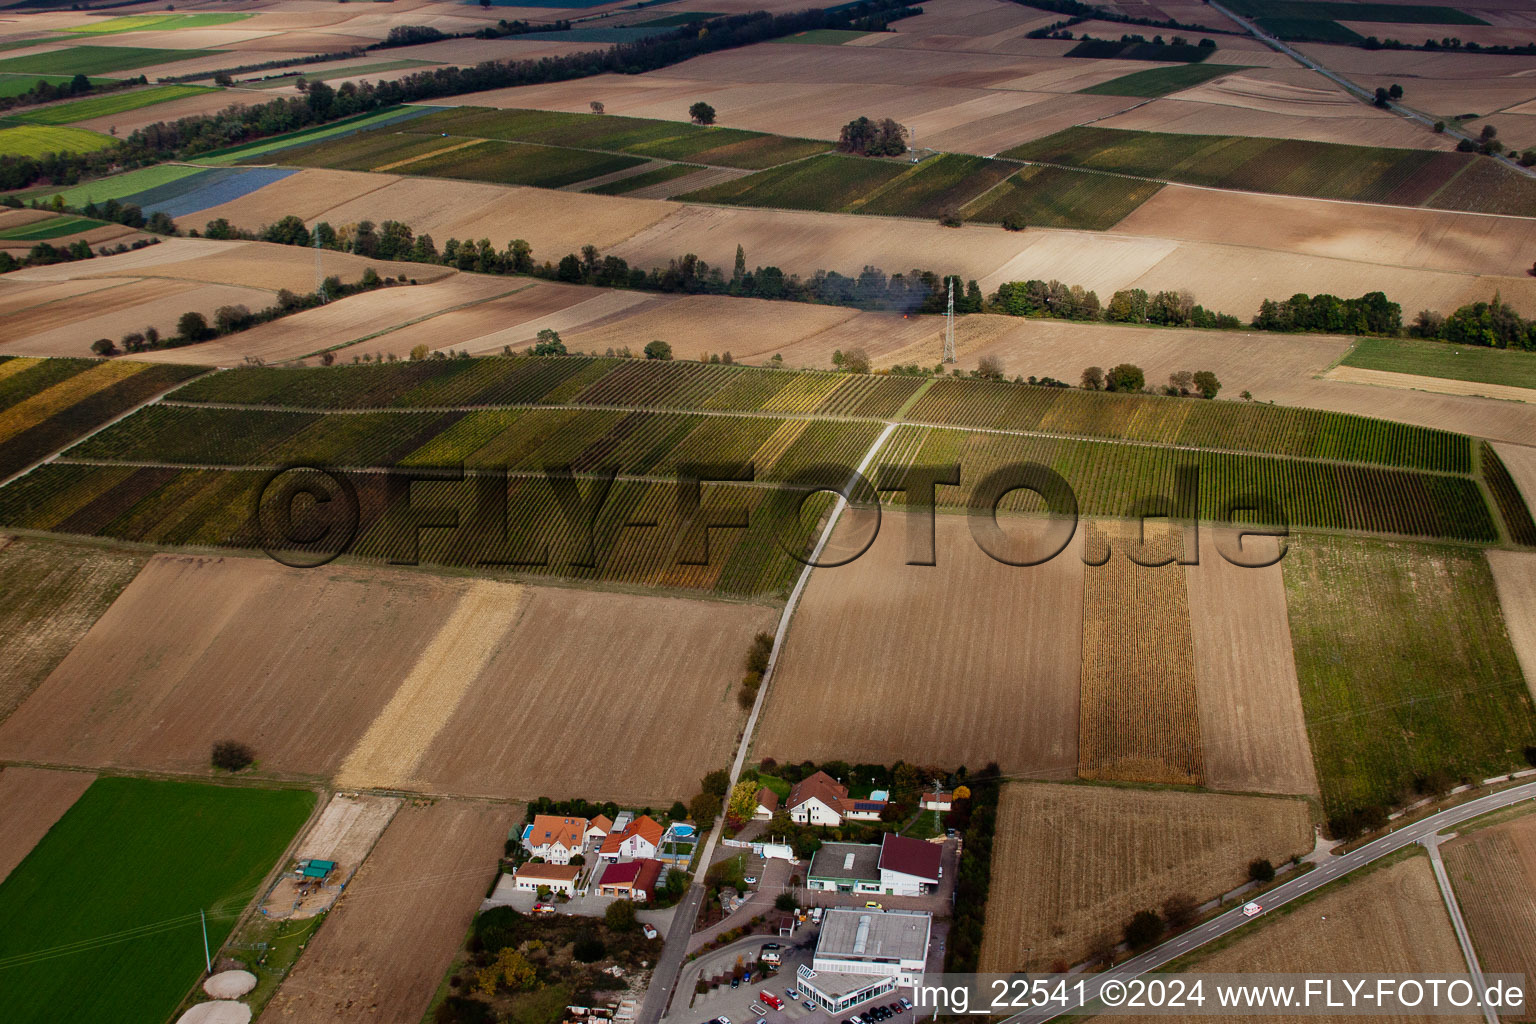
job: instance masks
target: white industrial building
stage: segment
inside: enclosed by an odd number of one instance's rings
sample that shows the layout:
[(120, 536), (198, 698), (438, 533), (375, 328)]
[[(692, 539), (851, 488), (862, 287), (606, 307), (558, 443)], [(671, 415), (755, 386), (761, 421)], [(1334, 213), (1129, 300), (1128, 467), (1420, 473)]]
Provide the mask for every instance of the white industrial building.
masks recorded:
[(833, 908), (826, 911), (811, 966), (797, 969), (797, 985), (814, 1003), (835, 1014), (902, 988), (912, 988), (922, 983), (931, 929), (931, 914), (914, 911)]

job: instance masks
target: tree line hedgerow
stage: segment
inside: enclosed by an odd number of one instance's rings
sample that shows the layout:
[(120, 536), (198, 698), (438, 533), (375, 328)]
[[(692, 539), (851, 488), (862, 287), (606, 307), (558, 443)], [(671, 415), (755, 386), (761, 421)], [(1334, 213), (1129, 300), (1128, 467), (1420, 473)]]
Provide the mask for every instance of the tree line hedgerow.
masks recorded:
[(472, 66), (432, 68), (390, 81), (347, 83), (336, 89), (323, 82), (310, 83), (302, 96), (279, 98), (260, 104), (230, 107), (216, 114), (189, 116), (173, 122), (157, 122), (137, 130), (117, 145), (87, 153), (52, 153), (37, 157), (7, 155), (0, 158), (0, 190), (19, 189), (45, 180), (59, 186), (122, 169), (200, 154), (401, 104), (493, 89), (569, 80), (603, 74), (636, 74), (665, 67), (707, 53), (744, 46), (814, 29), (847, 28), (906, 12), (917, 13), (902, 0), (866, 0), (858, 5), (834, 11), (815, 9), (776, 15), (760, 12), (718, 18), (646, 38), (580, 53), (516, 61), (487, 61)]

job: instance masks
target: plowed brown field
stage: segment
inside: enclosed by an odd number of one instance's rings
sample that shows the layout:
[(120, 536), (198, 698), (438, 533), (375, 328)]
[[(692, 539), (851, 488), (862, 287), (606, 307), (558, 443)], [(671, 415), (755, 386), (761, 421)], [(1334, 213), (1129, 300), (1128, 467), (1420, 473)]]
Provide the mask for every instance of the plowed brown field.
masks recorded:
[(1277, 863), (1313, 848), (1308, 804), (1296, 799), (1222, 795), (1096, 786), (1017, 783), (1005, 786), (998, 812), (987, 923), (979, 970), (986, 972), (1051, 969), (1058, 960), (1073, 964), (1086, 957), (1095, 935), (1106, 931), (1118, 941), (1122, 927), (1137, 910), (1158, 908), (1167, 896), (1182, 893), (1202, 902), (1246, 882), (1246, 864), (1261, 856)]
[(268, 1007), (265, 1018), (292, 1024), (363, 1020), (385, 1024), (418, 1024), (456, 953), (494, 873), (509, 829), (522, 820), (521, 808), (511, 805), (440, 801), (433, 803), (412, 802), (399, 811)]
[[(1527, 813), (1513, 820), (1479, 830), (1443, 845), (1441, 854), (1483, 971), (1493, 973), (1522, 973), (1529, 977), (1536, 976), (1536, 818)], [(1530, 1021), (1532, 1014), (1528, 1011), (1505, 1018)]]
[(97, 777), (85, 772), (49, 770), (12, 765), (0, 771), (0, 883), (4, 880)]
[[(1084, 571), (1079, 538), (1057, 557), (1038, 567), (1015, 568), (993, 560), (976, 545), (964, 516), (939, 514), (936, 523), (936, 566), (907, 565), (907, 527), (922, 520), (887, 513), (872, 549), (845, 567), (815, 569), (797, 611), (771, 689), (752, 755), (793, 761), (839, 758), (880, 763), (898, 760), (953, 765), (998, 762), (1005, 772), (1045, 778), (1071, 778), (1077, 763), (1078, 688)], [(834, 536), (834, 545), (853, 544), (868, 533), (853, 517), (843, 517)], [(1022, 520), (1005, 527), (1010, 531), (1035, 531), (1037, 524)], [(867, 718), (852, 709), (869, 709)]]

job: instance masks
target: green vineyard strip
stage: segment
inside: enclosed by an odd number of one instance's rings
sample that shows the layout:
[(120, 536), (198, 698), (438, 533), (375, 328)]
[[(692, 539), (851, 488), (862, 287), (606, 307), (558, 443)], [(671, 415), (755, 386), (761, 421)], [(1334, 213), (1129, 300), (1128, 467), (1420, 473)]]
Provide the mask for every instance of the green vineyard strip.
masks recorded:
[(1536, 522), (1528, 505), (1506, 467), (1492, 446), (1486, 441), (1480, 443), (1480, 460), (1484, 479), (1503, 520), (1509, 539), (1515, 543), (1526, 546), (1536, 547)]

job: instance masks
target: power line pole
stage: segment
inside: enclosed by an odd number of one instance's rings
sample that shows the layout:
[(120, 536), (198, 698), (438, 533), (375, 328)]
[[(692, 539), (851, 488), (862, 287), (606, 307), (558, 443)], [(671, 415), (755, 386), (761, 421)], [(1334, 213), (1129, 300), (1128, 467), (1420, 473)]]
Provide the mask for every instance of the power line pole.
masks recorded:
[(944, 363), (952, 364), (956, 362), (956, 357), (954, 337), (954, 279), (951, 275), (948, 281), (948, 292), (943, 360)]

